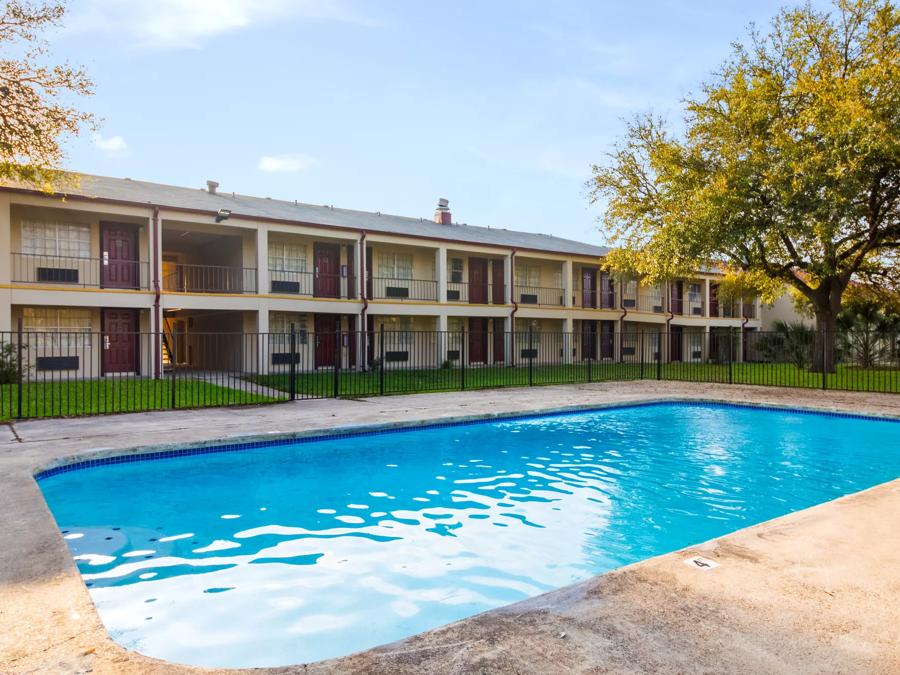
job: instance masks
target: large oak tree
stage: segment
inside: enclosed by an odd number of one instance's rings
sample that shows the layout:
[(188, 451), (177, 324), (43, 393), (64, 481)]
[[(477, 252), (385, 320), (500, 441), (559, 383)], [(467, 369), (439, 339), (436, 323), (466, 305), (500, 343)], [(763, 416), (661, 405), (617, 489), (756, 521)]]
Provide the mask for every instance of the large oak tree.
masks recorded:
[(590, 185), (593, 202), (605, 205), (603, 220), (616, 247), (608, 259), (609, 267), (657, 282), (688, 275), (704, 265), (721, 264), (729, 271), (730, 288), (758, 292), (771, 301), (788, 284), (812, 304), (818, 330), (813, 368), (834, 369), (834, 333), (844, 291), (852, 280), (865, 283), (896, 283), (900, 272), (896, 266), (900, 241), (900, 13), (893, 2), (882, 0), (839, 0), (830, 12), (815, 11), (810, 5), (782, 10), (765, 33), (752, 29), (745, 44), (735, 44), (732, 56), (702, 86), (699, 94), (686, 99), (684, 126), (677, 134), (660, 118), (648, 114), (628, 124), (623, 137), (603, 163), (594, 167)]
[(77, 135), (84, 126), (93, 126), (94, 120), (91, 114), (77, 109), (71, 99), (91, 94), (93, 84), (82, 69), (65, 63), (53, 65), (45, 63), (46, 43), (41, 37), (42, 31), (59, 24), (65, 12), (65, 3), (53, 0), (35, 3), (24, 0), (8, 0), (0, 6), (0, 181), (24, 182), (49, 189), (64, 176), (59, 170), (63, 157), (62, 139), (69, 135)]

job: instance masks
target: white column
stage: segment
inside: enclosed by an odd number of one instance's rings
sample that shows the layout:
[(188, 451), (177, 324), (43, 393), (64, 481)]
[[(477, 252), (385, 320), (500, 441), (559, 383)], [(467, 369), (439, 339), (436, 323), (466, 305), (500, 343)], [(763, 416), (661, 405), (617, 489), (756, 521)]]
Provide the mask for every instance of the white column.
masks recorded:
[(563, 354), (563, 363), (572, 363), (573, 339), (574, 323), (572, 317), (567, 317), (563, 319), (563, 338), (562, 342)]
[(441, 246), (435, 250), (436, 262), (435, 268), (437, 277), (437, 300), (441, 303), (447, 302), (447, 284), (448, 280), (447, 267), (447, 247)]
[(711, 283), (709, 279), (705, 279), (704, 284), (704, 316), (708, 318), (711, 316), (710, 311), (710, 304), (711, 290), (710, 292)]
[(572, 293), (573, 283), (573, 265), (571, 260), (567, 260), (563, 262), (563, 275), (564, 297), (565, 301), (563, 306), (567, 307), (572, 307), (573, 301)]
[[(11, 232), (12, 228), (11, 213), (11, 201), (8, 194), (0, 194), (0, 284), (8, 285), (11, 280), (12, 261), (11, 250)], [(11, 290), (3, 287), (0, 291), (0, 331), (13, 331), (11, 303)]]
[[(258, 224), (256, 231), (256, 240), (255, 244), (256, 252), (257, 282), (257, 293), (262, 293), (269, 294), (271, 290), (269, 279), (268, 258), (268, 227), (264, 224)], [(266, 318), (266, 325), (269, 323)]]

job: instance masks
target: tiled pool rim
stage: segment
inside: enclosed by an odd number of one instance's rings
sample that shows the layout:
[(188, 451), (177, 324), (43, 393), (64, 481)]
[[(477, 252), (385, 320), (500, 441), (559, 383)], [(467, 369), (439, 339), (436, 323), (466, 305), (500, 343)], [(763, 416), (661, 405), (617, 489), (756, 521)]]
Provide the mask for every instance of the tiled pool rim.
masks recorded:
[(900, 422), (900, 416), (888, 414), (856, 413), (805, 406), (777, 405), (765, 403), (745, 402), (740, 403), (698, 398), (664, 397), (631, 402), (600, 404), (595, 403), (557, 408), (494, 414), (488, 413), (432, 419), (338, 427), (297, 432), (241, 435), (230, 439), (218, 439), (199, 443), (154, 445), (112, 450), (102, 448), (85, 450), (77, 455), (60, 457), (34, 469), (34, 480), (39, 481), (64, 473), (116, 464), (151, 461), (198, 455), (238, 451), (257, 448), (309, 443), (318, 441), (406, 432), (425, 429), (542, 418), (564, 414), (576, 414), (615, 409), (627, 409), (676, 404), (694, 407), (708, 407), (758, 409), (809, 415), (880, 421)]

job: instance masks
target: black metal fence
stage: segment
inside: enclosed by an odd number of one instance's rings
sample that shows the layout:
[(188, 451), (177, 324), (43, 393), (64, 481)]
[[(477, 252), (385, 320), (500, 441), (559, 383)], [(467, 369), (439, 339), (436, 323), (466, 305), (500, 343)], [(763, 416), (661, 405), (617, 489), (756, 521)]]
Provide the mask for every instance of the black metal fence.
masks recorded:
[[(787, 334), (723, 329), (622, 332), (595, 330), (597, 322), (586, 322), (580, 332), (492, 332), (493, 322), (485, 322), (485, 331), (375, 331), (252, 333), (126, 333), (67, 331), (20, 331), (0, 333), (0, 419), (61, 416), (267, 403), (324, 397), (363, 397), (392, 394), (644, 379), (900, 393), (900, 335), (860, 331), (818, 337), (811, 331)], [(835, 365), (822, 373), (821, 362)]]

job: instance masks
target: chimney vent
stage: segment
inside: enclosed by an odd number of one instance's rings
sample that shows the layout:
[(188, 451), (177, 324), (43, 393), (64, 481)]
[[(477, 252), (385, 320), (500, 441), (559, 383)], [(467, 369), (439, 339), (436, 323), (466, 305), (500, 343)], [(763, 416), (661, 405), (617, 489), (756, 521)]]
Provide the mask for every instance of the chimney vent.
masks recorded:
[(434, 221), (439, 224), (446, 225), (450, 225), (452, 222), (452, 215), (449, 208), (449, 201), (445, 198), (440, 198), (438, 201), (437, 207), (435, 212)]
[(219, 182), (211, 180), (207, 180), (207, 188), (209, 193), (213, 195), (217, 193), (217, 189), (219, 186)]

